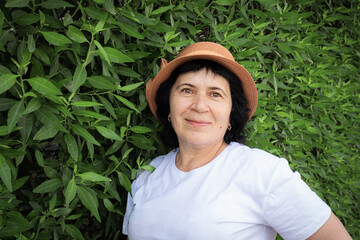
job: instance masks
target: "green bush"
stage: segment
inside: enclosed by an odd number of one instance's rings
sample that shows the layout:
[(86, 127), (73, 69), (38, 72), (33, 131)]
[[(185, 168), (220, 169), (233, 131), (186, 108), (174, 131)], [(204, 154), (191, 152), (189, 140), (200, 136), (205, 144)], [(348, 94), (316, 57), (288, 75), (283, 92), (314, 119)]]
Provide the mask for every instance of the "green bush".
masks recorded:
[(359, 116), (360, 38), (359, 7), (356, 1), (291, 1), (280, 3), (274, 0), (161, 1), (145, 0), (122, 1), (104, 0), (7, 0), (0, 8), (0, 239), (122, 239), (121, 231), (122, 217), (125, 210), (127, 193), (131, 187), (130, 182), (139, 170), (152, 170), (148, 163), (154, 157), (167, 151), (157, 135), (159, 124), (147, 108), (144, 83), (159, 70), (159, 58), (164, 57), (170, 60), (185, 46), (197, 41), (214, 41), (226, 46), (234, 56), (253, 76), (258, 86), (259, 102), (257, 112), (247, 127), (248, 145), (263, 149), (288, 159), (293, 169), (299, 171), (305, 180), (329, 205), (346, 226), (354, 239), (360, 238), (360, 216)]

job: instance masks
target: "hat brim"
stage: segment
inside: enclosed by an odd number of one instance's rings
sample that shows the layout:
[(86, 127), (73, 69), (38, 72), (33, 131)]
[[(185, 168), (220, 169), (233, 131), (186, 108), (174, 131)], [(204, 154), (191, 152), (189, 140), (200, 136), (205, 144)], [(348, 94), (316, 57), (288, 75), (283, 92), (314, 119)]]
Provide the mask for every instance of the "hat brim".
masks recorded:
[(232, 72), (240, 79), (245, 96), (248, 101), (248, 105), (249, 111), (248, 113), (249, 119), (253, 116), (257, 106), (257, 101), (258, 97), (257, 90), (255, 83), (253, 79), (247, 70), (238, 63), (213, 52), (207, 51), (199, 51), (194, 54), (189, 54), (185, 56), (180, 56), (165, 65), (152, 80), (151, 78), (146, 85), (146, 98), (149, 104), (150, 109), (157, 119), (157, 113), (156, 115), (157, 108), (155, 99), (158, 89), (162, 83), (168, 79), (173, 71), (179, 66), (189, 61), (202, 59), (207, 60), (211, 60), (218, 63), (226, 68)]

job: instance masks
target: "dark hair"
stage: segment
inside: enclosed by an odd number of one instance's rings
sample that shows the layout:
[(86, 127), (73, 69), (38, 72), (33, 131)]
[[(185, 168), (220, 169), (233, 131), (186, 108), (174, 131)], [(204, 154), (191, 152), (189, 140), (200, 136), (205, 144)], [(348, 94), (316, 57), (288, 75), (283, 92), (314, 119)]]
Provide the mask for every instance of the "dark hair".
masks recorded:
[(161, 84), (156, 94), (157, 116), (163, 127), (161, 133), (161, 137), (165, 145), (172, 147), (178, 147), (179, 143), (178, 142), (177, 136), (171, 124), (168, 120), (168, 115), (170, 111), (170, 107), (169, 100), (172, 87), (175, 83), (179, 75), (189, 72), (196, 72), (204, 68), (209, 71), (209, 70), (215, 74), (224, 77), (228, 82), (230, 87), (232, 102), (232, 110), (230, 116), (230, 123), (232, 127), (230, 131), (227, 130), (224, 137), (224, 141), (229, 144), (232, 141), (241, 143), (245, 142), (246, 138), (243, 134), (243, 130), (248, 120), (248, 108), (247, 106), (248, 102), (243, 92), (241, 81), (239, 79), (236, 75), (218, 63), (208, 60), (194, 60), (185, 63), (176, 68), (172, 73), (168, 79)]

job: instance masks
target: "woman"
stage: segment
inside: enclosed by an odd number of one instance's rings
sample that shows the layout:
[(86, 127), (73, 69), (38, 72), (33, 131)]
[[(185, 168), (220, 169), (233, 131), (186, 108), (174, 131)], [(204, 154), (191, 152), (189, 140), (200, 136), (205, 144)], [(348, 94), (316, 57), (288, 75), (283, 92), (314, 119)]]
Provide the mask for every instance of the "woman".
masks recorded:
[(147, 98), (152, 112), (164, 126), (162, 137), (165, 144), (176, 148), (166, 155), (155, 158), (151, 163), (156, 168), (152, 173), (143, 171), (132, 184), (132, 195), (129, 194), (126, 214), (124, 220), (123, 231), (131, 240), (146, 239), (190, 239), (253, 239), (260, 240), (275, 239), (277, 231), (285, 239), (351, 239), (342, 224), (331, 211), (329, 207), (303, 182), (298, 174), (291, 171), (286, 160), (257, 149), (251, 149), (242, 144), (245, 138), (241, 135), (246, 123), (254, 113), (257, 105), (257, 91), (252, 77), (240, 64), (236, 63), (231, 54), (227, 49), (217, 44), (208, 42), (200, 42), (185, 48), (176, 59), (168, 63), (163, 58), (160, 72), (146, 84)]

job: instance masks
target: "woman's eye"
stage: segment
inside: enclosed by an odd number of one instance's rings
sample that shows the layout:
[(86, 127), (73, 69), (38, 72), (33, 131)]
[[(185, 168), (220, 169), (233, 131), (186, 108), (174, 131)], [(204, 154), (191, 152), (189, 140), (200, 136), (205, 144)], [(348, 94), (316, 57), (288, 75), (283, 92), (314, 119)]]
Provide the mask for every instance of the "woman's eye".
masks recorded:
[(221, 95), (219, 93), (215, 92), (211, 93), (211, 96), (214, 97), (221, 97)]
[(191, 89), (185, 88), (181, 90), (183, 91), (181, 92), (188, 93), (192, 93)]

